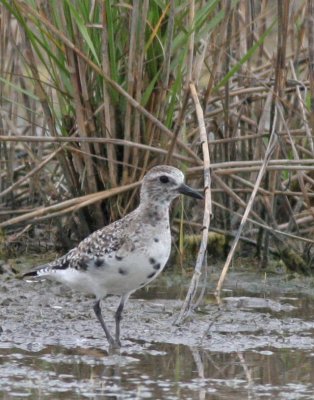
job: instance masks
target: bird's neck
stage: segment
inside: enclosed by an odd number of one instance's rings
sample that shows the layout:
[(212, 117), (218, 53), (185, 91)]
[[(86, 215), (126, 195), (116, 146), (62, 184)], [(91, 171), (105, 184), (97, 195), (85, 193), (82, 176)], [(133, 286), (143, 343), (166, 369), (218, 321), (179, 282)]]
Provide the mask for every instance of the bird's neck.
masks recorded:
[(158, 226), (162, 225), (169, 226), (169, 212), (170, 202), (166, 202), (162, 203), (158, 202), (152, 202), (148, 203), (146, 202), (140, 204), (138, 208), (139, 215), (140, 215), (143, 222), (150, 225), (154, 226)]

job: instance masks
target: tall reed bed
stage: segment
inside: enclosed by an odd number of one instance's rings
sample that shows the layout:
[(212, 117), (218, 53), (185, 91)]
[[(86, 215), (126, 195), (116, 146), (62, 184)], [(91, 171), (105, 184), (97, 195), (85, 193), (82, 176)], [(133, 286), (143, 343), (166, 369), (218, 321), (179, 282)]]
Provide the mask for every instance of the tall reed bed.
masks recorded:
[[(254, 244), (265, 267), (270, 250), (279, 249), (284, 258), (288, 242), (303, 262), (299, 270), (308, 271), (314, 228), (314, 141), (313, 134), (314, 112), (314, 54), (313, 1), (222, 0), (200, 1), (151, 0), (115, 1), (35, 1), (1, 0), (1, 71), (0, 84), (1, 100), (0, 150), (1, 160), (0, 187), (0, 227), (5, 229), (7, 241), (19, 241), (44, 221), (53, 221), (64, 246), (69, 246), (89, 233), (131, 210), (137, 202), (137, 183), (151, 166), (167, 162), (181, 168), (200, 186), (204, 178), (207, 189), (206, 220), (202, 220), (202, 210), (189, 207), (175, 214), (180, 226), (189, 225), (189, 232), (199, 233), (203, 225), (207, 226), (212, 211), (211, 228), (232, 237), (236, 234), (244, 209), (248, 211), (237, 238)], [(181, 234), (181, 251), (186, 246)]]

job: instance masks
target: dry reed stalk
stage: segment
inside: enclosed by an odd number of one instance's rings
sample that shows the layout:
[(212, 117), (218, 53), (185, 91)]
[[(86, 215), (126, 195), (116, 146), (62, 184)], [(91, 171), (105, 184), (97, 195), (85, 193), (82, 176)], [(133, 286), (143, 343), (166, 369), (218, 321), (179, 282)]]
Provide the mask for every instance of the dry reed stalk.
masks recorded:
[[(296, 93), (299, 106), (300, 109), (302, 114), (302, 121), (304, 125), (305, 132), (308, 140), (308, 143), (312, 153), (312, 157), (314, 157), (314, 140), (312, 136), (312, 133), (307, 120), (307, 112), (305, 108), (304, 100), (302, 98), (299, 85), (296, 85)], [(297, 81), (297, 78), (294, 66), (292, 60), (290, 60), (289, 63), (293, 78)], [(289, 133), (289, 136), (289, 137), (291, 141), (291, 137)], [(286, 132), (288, 132), (288, 130), (286, 127)]]
[[(105, 137), (108, 138), (116, 138), (116, 129), (115, 120), (113, 116), (114, 111), (110, 99), (107, 82), (103, 79), (103, 101), (104, 107), (103, 112), (101, 116), (101, 124), (103, 128), (102, 130)], [(102, 67), (104, 75), (111, 77), (110, 63), (109, 58), (109, 51), (108, 36), (107, 25), (108, 27), (106, 9), (105, 2), (101, 2), (100, 7), (102, 27)], [(115, 145), (108, 144), (107, 150), (109, 159), (113, 161), (108, 164), (108, 165), (110, 183), (114, 188), (117, 184), (117, 170), (115, 161), (117, 160)]]
[(118, 187), (87, 195), (78, 197), (58, 203), (54, 205), (46, 207), (41, 207), (41, 208), (31, 212), (29, 212), (21, 216), (15, 217), (0, 223), (0, 228), (8, 227), (9, 226), (30, 220), (32, 224), (38, 222), (40, 217), (45, 217), (44, 219), (52, 218), (54, 216), (60, 216), (72, 211), (76, 211), (80, 209), (89, 205), (94, 204), (110, 197), (112, 197), (134, 188), (140, 185), (140, 182), (134, 183)]
[[(300, 187), (302, 191), (304, 200), (309, 210), (311, 210), (311, 202), (308, 195), (308, 191), (306, 185), (304, 181), (304, 173), (300, 171), (297, 171), (298, 180)], [(292, 150), (294, 159), (297, 161), (301, 161), (299, 156), (298, 151), (291, 136), (289, 136), (290, 139), (290, 143)], [(282, 111), (280, 107), (278, 107), (278, 112), (282, 120), (282, 122), (286, 129), (288, 134), (289, 135), (289, 129), (283, 117)], [(300, 101), (299, 94), (301, 94), (297, 91), (298, 96), (298, 100)], [(312, 215), (313, 215), (314, 218), (314, 212)], [(305, 118), (305, 114), (304, 112), (304, 116)]]
[[(47, 123), (51, 136), (58, 136), (56, 129), (56, 123), (49, 103), (49, 99), (47, 94), (43, 86), (40, 78), (40, 74), (37, 67), (36, 59), (33, 52), (31, 45), (23, 29), (21, 29), (22, 39), (23, 37), (23, 43), (26, 49), (25, 56), (27, 60), (31, 70), (32, 75), (34, 79), (35, 91), (39, 98)], [(63, 169), (64, 173), (67, 177), (69, 187), (72, 192), (75, 193), (74, 184), (68, 163), (68, 161), (63, 152), (56, 151), (56, 154)]]
[[(149, 0), (144, 0), (141, 5), (141, 11), (138, 29), (137, 30), (137, 44), (135, 56), (135, 65), (134, 74), (135, 80), (134, 97), (137, 102), (140, 103), (143, 95), (144, 83), (142, 78), (144, 75), (145, 44), (145, 37), (147, 14), (148, 14)], [(141, 140), (141, 115), (136, 109), (134, 115), (133, 130), (132, 141), (138, 144)], [(132, 172), (131, 179), (133, 182), (136, 178), (136, 169), (139, 164), (139, 155), (137, 147), (132, 147), (132, 163), (135, 167)]]
[[(71, 81), (73, 88), (73, 99), (76, 117), (77, 129), (83, 137), (94, 136), (95, 132), (95, 128), (92, 117), (93, 114), (89, 102), (89, 95), (87, 87), (86, 76), (87, 64), (71, 49), (65, 46), (65, 52), (68, 62)], [(91, 145), (87, 142), (82, 142), (81, 146), (83, 151), (81, 154), (82, 160), (74, 154), (73, 165), (74, 163), (73, 175), (79, 175), (78, 182), (79, 186), (77, 186), (78, 192), (93, 193), (98, 190), (97, 177), (93, 160), (91, 156), (94, 152)], [(72, 33), (72, 40), (76, 47), (82, 48), (81, 37), (76, 26), (69, 17), (67, 18), (61, 11), (61, 18), (65, 27), (67, 23)], [(103, 213), (100, 204), (96, 204), (90, 212), (93, 217), (100, 225), (104, 225), (105, 221)], [(96, 146), (99, 155), (99, 150)]]
[(212, 214), (211, 186), (210, 165), (210, 158), (203, 111), (197, 93), (194, 83), (190, 83), (191, 96), (192, 96), (195, 106), (195, 110), (199, 126), (200, 136), (204, 162), (204, 179), (205, 201), (204, 212), (203, 216), (202, 237), (193, 275), (185, 300), (178, 316), (175, 321), (176, 324), (180, 324), (190, 313), (193, 310), (195, 298), (197, 291), (206, 252), (208, 239), (208, 233), (210, 222), (210, 218)]
[(48, 156), (34, 168), (28, 173), (23, 177), (1, 192), (0, 193), (0, 198), (10, 193), (15, 189), (17, 188), (23, 183), (29, 179), (37, 173), (53, 159), (59, 152), (63, 150), (63, 147), (61, 147), (55, 151)]
[[(283, 90), (285, 85), (286, 73), (285, 69), (286, 59), (286, 49), (288, 28), (289, 8), (290, 0), (285, 0), (281, 1), (277, 0), (278, 20), (278, 30), (277, 47), (275, 73), (274, 94), (270, 114), (270, 127), (269, 131), (271, 132), (275, 129), (280, 130), (281, 119), (275, 118), (277, 101), (278, 103), (283, 95)], [(276, 190), (278, 173), (275, 171), (267, 171), (265, 179), (266, 181), (267, 189), (273, 194), (268, 200), (270, 204), (270, 211), (268, 212), (264, 209), (262, 214), (265, 214), (266, 222), (270, 225), (270, 220), (276, 211), (275, 197), (274, 192)], [(268, 250), (270, 237), (269, 232), (265, 232), (263, 240), (265, 244), (262, 255), (261, 264), (262, 267), (266, 267), (268, 260)], [(279, 142), (274, 150), (274, 158), (278, 158), (280, 150)], [(259, 232), (262, 238), (263, 232)], [(276, 127), (273, 126), (276, 122)]]
[[(160, 148), (141, 143), (138, 143), (121, 139), (117, 139), (94, 137), (42, 137), (22, 135), (16, 136), (4, 136), (0, 136), (0, 142), (16, 142), (39, 143), (73, 143), (87, 142), (91, 143), (112, 144), (116, 146), (135, 147), (142, 150), (146, 150), (150, 152), (166, 155), (167, 154), (167, 150)], [(192, 164), (193, 164), (195, 160), (180, 154), (174, 153), (172, 158)], [(116, 161), (111, 160), (112, 164)], [(117, 160), (116, 163), (120, 163)]]
[[(312, 170), (313, 164), (313, 159), (304, 159), (300, 160), (300, 159), (295, 160), (287, 159), (274, 159), (269, 161), (269, 168), (274, 167), (279, 167), (283, 169), (285, 168), (296, 169), (307, 169)], [(216, 170), (232, 169), (245, 168), (255, 167), (259, 168), (263, 164), (263, 160), (252, 160), (248, 161), (236, 161), (211, 163), (211, 169)], [(200, 173), (202, 171), (202, 167), (198, 166), (196, 167), (192, 167), (188, 170), (190, 174)]]
[(192, 81), (193, 63), (194, 57), (195, 33), (193, 29), (193, 25), (195, 22), (195, 1), (193, 0), (189, 0), (188, 17), (188, 21), (187, 25), (191, 32), (188, 43), (187, 69), (185, 86), (186, 84), (186, 89), (190, 88), (191, 90), (190, 84)]
[[(71, 50), (73, 49), (66, 48), (66, 52), (69, 65), (69, 69), (71, 74), (71, 80), (73, 87), (75, 111), (78, 130), (83, 137), (89, 137), (87, 130), (84, 105), (82, 103), (80, 93), (81, 81), (80, 72), (78, 68), (78, 60), (76, 54)], [(85, 141), (81, 143), (84, 153), (83, 160), (84, 158), (84, 163), (77, 160), (77, 168), (81, 178), (81, 187), (86, 186), (88, 192), (96, 192), (96, 186), (95, 175), (93, 171), (93, 167), (91, 158), (87, 155), (91, 153), (89, 144)]]
[[(298, 197), (302, 197), (302, 203), (303, 201), (303, 192), (297, 192), (282, 190), (276, 190), (275, 193), (277, 195), (284, 195), (289, 196), (294, 198), (296, 201)], [(231, 175), (231, 178), (242, 183), (244, 185), (246, 185), (252, 188), (254, 187), (254, 185), (247, 181), (243, 180), (235, 175)], [(251, 193), (251, 189), (249, 189), (242, 187), (244, 188), (234, 188), (233, 191), (235, 193)], [(266, 196), (270, 196), (271, 194), (266, 190), (262, 188), (258, 189), (259, 194), (265, 195)], [(212, 193), (219, 193), (223, 191), (223, 189), (221, 188), (214, 188), (216, 189), (212, 189)], [(311, 198), (314, 198), (314, 193), (308, 193), (307, 196)]]
[[(313, 161), (312, 160), (312, 165), (301, 165), (297, 166), (289, 165), (285, 165), (284, 163), (276, 165), (277, 166), (267, 166), (267, 171), (281, 171), (281, 173), (283, 169), (286, 171), (294, 171), (292, 170), (299, 171), (297, 170), (308, 172), (313, 171), (314, 169)], [(236, 167), (228, 169), (229, 168), (223, 169), (217, 169), (215, 172), (216, 175), (229, 175), (234, 173), (245, 172), (258, 171), (260, 167), (256, 166), (252, 166), (254, 167)]]
[(190, 92), (189, 88), (186, 88), (183, 97), (182, 107), (180, 108), (178, 117), (175, 125), (173, 138), (171, 140), (168, 150), (166, 161), (167, 164), (170, 164), (172, 159), (176, 143), (178, 142), (178, 136), (179, 136), (182, 125), (185, 118), (185, 113), (188, 105), (189, 95), (190, 97)]
[[(127, 80), (128, 84), (127, 91), (129, 95), (133, 97), (134, 93), (134, 87), (136, 78), (135, 75), (135, 68), (138, 38), (137, 35), (140, 16), (139, 15), (139, 2), (140, 1), (136, 0), (133, 2), (132, 13), (130, 32), (130, 42), (129, 46), (128, 59), (127, 74), (128, 78)], [(133, 110), (130, 103), (127, 103), (126, 107), (124, 127), (124, 136), (127, 140), (131, 140), (132, 136), (131, 130), (133, 129), (132, 112)], [(123, 163), (130, 163), (130, 149), (126, 148), (124, 152), (123, 157)], [(125, 183), (129, 178), (129, 174), (127, 169), (124, 169), (123, 174), (123, 182)]]
[[(255, 225), (259, 228), (263, 228), (261, 229), (268, 231), (274, 235), (278, 235), (288, 238), (286, 239), (290, 239), (310, 244), (314, 244), (314, 240), (299, 235), (295, 235), (284, 231), (285, 230), (278, 230), (281, 228), (286, 229), (287, 225), (289, 224), (281, 225), (276, 229), (266, 224), (261, 220), (263, 222), (259, 222), (258, 220), (247, 217), (247, 221), (254, 225)], [(222, 205), (221, 204), (214, 201), (213, 200), (213, 205), (218, 208), (222, 208), (223, 209), (227, 212), (233, 214), (238, 217), (240, 218), (244, 217), (238, 212), (233, 210), (227, 209)], [(310, 221), (308, 220), (304, 220), (302, 219), (301, 223), (305, 222), (305, 223)], [(227, 237), (230, 232), (229, 233), (226, 231), (222, 230), (226, 235)], [(198, 224), (194, 226), (200, 226), (202, 225)], [(234, 234), (233, 237), (235, 236)]]
[(240, 225), (235, 238), (233, 242), (222, 271), (216, 287), (216, 292), (215, 292), (218, 297), (220, 296), (221, 289), (233, 257), (239, 240), (245, 224), (250, 213), (257, 193), (258, 188), (260, 185), (265, 172), (267, 164), (275, 149), (277, 144), (276, 142), (275, 129), (273, 129), (265, 154), (264, 160), (258, 175), (251, 195), (244, 213), (241, 220)]
[[(206, 90), (203, 99), (203, 108), (206, 115), (206, 110), (209, 103), (210, 105), (210, 96), (215, 97), (212, 94), (213, 89), (218, 70), (223, 53), (223, 46), (220, 46), (219, 44), (222, 40), (223, 36), (223, 29), (225, 28), (224, 24), (221, 24), (220, 31), (218, 32), (213, 32), (212, 35), (213, 36), (217, 38), (218, 45), (214, 48), (212, 51), (211, 47), (209, 50), (214, 52), (213, 53), (213, 58), (215, 61), (211, 67), (210, 74), (206, 87)], [(213, 42), (216, 43), (215, 39)]]
[(312, 132), (313, 134), (314, 130), (314, 0), (307, 0), (307, 22), (308, 42), (309, 64), (309, 69), (310, 91), (311, 101), (310, 124)]
[[(192, 49), (194, 49), (194, 34), (190, 36), (188, 45), (187, 76), (184, 86), (184, 91), (182, 95), (182, 105), (179, 110), (178, 116), (176, 120), (173, 132), (173, 136), (170, 143), (168, 147), (168, 151), (167, 156), (165, 160), (166, 164), (170, 164), (172, 160), (174, 150), (177, 143), (183, 122), (185, 118), (185, 114), (190, 94), (189, 84), (192, 79), (192, 74), (193, 54)], [(170, 13), (171, 23), (169, 29), (171, 35), (168, 44), (167, 48), (168, 52), (168, 64), (166, 65), (165, 76), (166, 81), (163, 86), (163, 90), (162, 99), (165, 99), (166, 90), (168, 90), (169, 81), (170, 73), (170, 56), (171, 46), (173, 38), (173, 21), (174, 19), (175, 5), (173, 0), (171, 3), (171, 15)], [(189, 9), (189, 13), (188, 26), (192, 28), (194, 21), (195, 4), (193, 0), (191, 6)], [(163, 115), (165, 111), (165, 106), (163, 101), (160, 102), (163, 106)]]

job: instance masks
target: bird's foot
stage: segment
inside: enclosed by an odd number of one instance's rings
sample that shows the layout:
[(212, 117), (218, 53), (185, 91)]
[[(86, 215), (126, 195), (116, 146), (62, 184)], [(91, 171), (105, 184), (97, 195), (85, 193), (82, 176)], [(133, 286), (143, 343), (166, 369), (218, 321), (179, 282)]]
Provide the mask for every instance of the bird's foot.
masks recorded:
[(116, 351), (121, 349), (121, 344), (120, 340), (116, 341), (117, 340), (111, 339), (113, 340), (109, 342), (109, 350), (112, 351)]

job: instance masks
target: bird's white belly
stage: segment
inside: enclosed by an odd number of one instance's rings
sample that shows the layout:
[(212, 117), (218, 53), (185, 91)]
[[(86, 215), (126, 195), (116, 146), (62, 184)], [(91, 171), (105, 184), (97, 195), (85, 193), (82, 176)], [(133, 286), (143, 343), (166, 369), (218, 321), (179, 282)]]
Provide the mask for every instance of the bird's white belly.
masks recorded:
[(103, 271), (99, 271), (99, 275), (103, 273), (102, 282), (107, 294), (113, 294), (122, 295), (134, 291), (139, 288), (144, 286), (159, 275), (165, 266), (170, 254), (170, 241), (168, 245), (158, 246), (154, 245), (146, 247), (128, 255), (118, 262), (115, 260), (114, 265), (105, 267)]
[(163, 269), (169, 257), (171, 248), (171, 240), (161, 240), (157, 242), (149, 243), (146, 242), (143, 246), (137, 248), (135, 251), (118, 255), (113, 254), (106, 258), (103, 266), (99, 267), (91, 265), (86, 271), (82, 271), (71, 268), (60, 270), (56, 270), (47, 278), (52, 278), (66, 284), (74, 289), (94, 294), (97, 298), (101, 298), (107, 295), (121, 295), (129, 293), (144, 286), (158, 276)]

